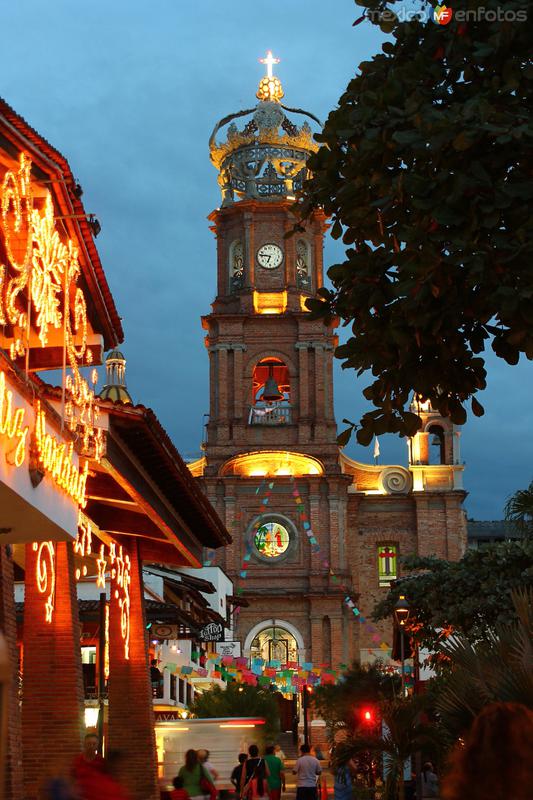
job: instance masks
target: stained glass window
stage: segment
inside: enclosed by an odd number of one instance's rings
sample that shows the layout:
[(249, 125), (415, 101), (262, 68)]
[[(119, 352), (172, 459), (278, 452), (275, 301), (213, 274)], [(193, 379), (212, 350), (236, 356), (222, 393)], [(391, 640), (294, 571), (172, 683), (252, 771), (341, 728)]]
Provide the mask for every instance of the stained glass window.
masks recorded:
[(394, 580), (397, 578), (397, 545), (395, 544), (378, 545), (378, 568), (379, 582), (380, 586), (387, 586)]
[(278, 522), (270, 521), (260, 526), (255, 533), (254, 542), (256, 548), (259, 554), (265, 557), (272, 558), (276, 558), (286, 552), (290, 542), (290, 537), (286, 528)]

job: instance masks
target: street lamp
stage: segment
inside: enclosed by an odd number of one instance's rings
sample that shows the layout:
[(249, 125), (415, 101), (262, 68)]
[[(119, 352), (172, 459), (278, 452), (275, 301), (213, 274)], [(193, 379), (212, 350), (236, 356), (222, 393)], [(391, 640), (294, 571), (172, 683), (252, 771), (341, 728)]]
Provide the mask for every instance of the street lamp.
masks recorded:
[(311, 695), (313, 691), (312, 687), (307, 685), (303, 687), (302, 703), (303, 707), (304, 735), (304, 744), (309, 746), (309, 732), (308, 711), (310, 695)]
[(403, 698), (405, 695), (405, 662), (404, 639), (405, 626), (410, 614), (410, 606), (404, 595), (400, 595), (400, 596), (394, 607), (394, 615), (400, 631), (401, 675), (401, 692)]

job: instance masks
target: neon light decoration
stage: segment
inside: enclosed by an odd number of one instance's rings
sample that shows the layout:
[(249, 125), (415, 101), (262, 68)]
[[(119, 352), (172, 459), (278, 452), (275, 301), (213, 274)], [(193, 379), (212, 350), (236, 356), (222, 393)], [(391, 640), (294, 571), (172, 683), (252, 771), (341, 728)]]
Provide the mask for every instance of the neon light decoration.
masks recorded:
[[(18, 172), (6, 171), (0, 190), (0, 208), (3, 234), (8, 264), (0, 264), (0, 323), (14, 326), (10, 351), (11, 359), (24, 355), (28, 347), (31, 327), (35, 328), (42, 347), (47, 346), (50, 329), (63, 330), (66, 361), (70, 373), (66, 375), (65, 386), (68, 396), (65, 406), (65, 419), (71, 430), (78, 432), (84, 450), (100, 461), (104, 450), (104, 433), (96, 424), (99, 413), (94, 390), (80, 373), (80, 366), (90, 366), (93, 357), (88, 346), (87, 306), (84, 292), (78, 284), (81, 272), (78, 249), (70, 238), (65, 241), (56, 225), (53, 200), (49, 190), (45, 190), (43, 207), (37, 208), (34, 204), (34, 186), (31, 175), (32, 161), (26, 153), (20, 153)], [(38, 193), (42, 196), (42, 185)]]
[(78, 527), (77, 536), (74, 545), (75, 552), (82, 557), (86, 555), (90, 555), (92, 551), (92, 530), (90, 522), (85, 516), (80, 513), (78, 517)]
[(100, 548), (99, 558), (97, 560), (98, 574), (96, 582), (97, 587), (104, 588), (105, 590), (106, 580), (106, 573), (107, 561), (105, 558), (105, 546), (103, 543)]
[(115, 588), (112, 595), (118, 603), (120, 614), (121, 633), (124, 645), (124, 658), (129, 661), (130, 619), (130, 602), (131, 564), (128, 554), (124, 555), (122, 546), (119, 546), (118, 553), (114, 542), (109, 545), (110, 557), (110, 562), (112, 566), (111, 574), (112, 578), (115, 583)]
[(45, 619), (47, 623), (51, 623), (53, 615), (55, 592), (55, 552), (52, 540), (40, 543), (33, 543), (33, 550), (37, 552), (36, 575), (36, 580), (38, 591), (42, 594), (47, 594), (45, 605)]
[(254, 538), (254, 543), (257, 550), (262, 556), (270, 558), (277, 558), (286, 552), (289, 546), (290, 541), (290, 537), (286, 528), (279, 523), (274, 521), (270, 521), (263, 524), (258, 528)]
[(109, 603), (106, 603), (105, 608), (105, 635), (104, 658), (104, 675), (106, 682), (109, 678), (110, 671), (109, 664), (109, 624), (110, 612)]
[(0, 436), (4, 436), (11, 440), (14, 440), (14, 449), (6, 453), (6, 459), (9, 463), (11, 457), (15, 466), (20, 467), (24, 462), (26, 455), (26, 441), (29, 429), (28, 426), (23, 426), (25, 413), (25, 409), (13, 407), (13, 392), (6, 388), (5, 372), (0, 371)]
[(51, 434), (46, 432), (46, 415), (37, 401), (36, 425), (34, 440), (34, 450), (37, 461), (44, 471), (50, 474), (52, 480), (77, 502), (82, 509), (86, 504), (85, 492), (88, 473), (88, 461), (81, 471), (73, 462), (74, 442), (68, 444), (60, 442)]

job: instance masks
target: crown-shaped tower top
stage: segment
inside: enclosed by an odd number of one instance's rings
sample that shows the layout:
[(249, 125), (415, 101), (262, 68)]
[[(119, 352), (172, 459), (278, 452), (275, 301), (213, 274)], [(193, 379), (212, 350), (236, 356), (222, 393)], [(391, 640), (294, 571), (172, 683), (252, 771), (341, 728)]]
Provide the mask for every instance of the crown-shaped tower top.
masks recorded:
[[(261, 79), (256, 96), (260, 101), (255, 107), (228, 115), (218, 122), (209, 140), (211, 161), (219, 171), (218, 181), (221, 189), (224, 207), (242, 199), (275, 200), (285, 199), (294, 200), (295, 192), (301, 189), (307, 174), (306, 162), (310, 154), (318, 149), (318, 144), (313, 141), (313, 131), (307, 119), (301, 126), (296, 125), (285, 113), (304, 115), (321, 127), (320, 120), (312, 114), (300, 109), (289, 108), (281, 103), (284, 94), (281, 82), (273, 73), (273, 65), (280, 62), (268, 51), (266, 58), (259, 60), (267, 66), (267, 75)], [(227, 125), (226, 141), (218, 143), (216, 139), (217, 133)], [(252, 116), (240, 131), (234, 119)]]

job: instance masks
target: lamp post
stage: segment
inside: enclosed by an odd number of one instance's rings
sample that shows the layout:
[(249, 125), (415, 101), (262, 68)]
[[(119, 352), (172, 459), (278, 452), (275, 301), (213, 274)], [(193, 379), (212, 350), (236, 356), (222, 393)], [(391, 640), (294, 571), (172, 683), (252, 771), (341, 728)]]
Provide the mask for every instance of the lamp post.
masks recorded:
[(400, 596), (394, 607), (394, 615), (400, 630), (400, 643), (401, 665), (401, 691), (402, 697), (405, 697), (405, 662), (404, 639), (405, 626), (410, 614), (410, 606), (404, 595), (400, 595)]
[(302, 703), (303, 707), (304, 735), (304, 744), (309, 746), (309, 733), (308, 714), (308, 710), (309, 696), (312, 692), (312, 688), (309, 686), (304, 686), (303, 689)]

